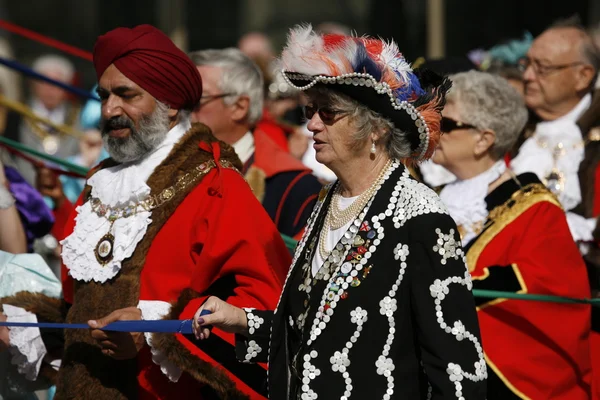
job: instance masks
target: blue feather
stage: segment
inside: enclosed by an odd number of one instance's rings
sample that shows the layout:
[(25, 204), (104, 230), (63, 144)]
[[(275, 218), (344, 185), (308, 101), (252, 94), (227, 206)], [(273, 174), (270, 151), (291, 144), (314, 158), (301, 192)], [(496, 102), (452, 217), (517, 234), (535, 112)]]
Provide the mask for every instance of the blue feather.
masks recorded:
[(413, 95), (420, 96), (425, 93), (421, 86), (417, 77), (414, 73), (409, 73), (408, 76), (409, 80), (406, 85), (402, 87), (395, 90), (394, 93), (395, 97), (403, 101), (407, 101), (411, 99)]
[(355, 58), (353, 64), (354, 72), (367, 73), (374, 77), (377, 81), (381, 81), (382, 75), (382, 70), (380, 66), (373, 60), (369, 56), (363, 44), (359, 43)]

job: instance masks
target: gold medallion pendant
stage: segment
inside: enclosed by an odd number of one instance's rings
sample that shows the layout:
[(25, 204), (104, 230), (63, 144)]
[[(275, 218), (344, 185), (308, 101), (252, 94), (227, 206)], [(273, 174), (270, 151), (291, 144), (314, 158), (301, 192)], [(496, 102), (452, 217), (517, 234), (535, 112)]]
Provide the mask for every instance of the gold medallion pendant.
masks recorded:
[(110, 262), (113, 258), (114, 240), (114, 236), (110, 233), (105, 234), (99, 241), (94, 250), (95, 256), (98, 262), (103, 266)]

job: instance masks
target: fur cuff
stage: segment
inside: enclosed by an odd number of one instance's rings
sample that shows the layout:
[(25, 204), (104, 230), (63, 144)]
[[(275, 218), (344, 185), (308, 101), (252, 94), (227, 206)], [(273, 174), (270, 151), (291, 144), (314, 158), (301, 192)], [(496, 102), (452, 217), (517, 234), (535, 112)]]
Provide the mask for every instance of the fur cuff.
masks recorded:
[(48, 322), (59, 323), (64, 323), (67, 310), (67, 304), (63, 300), (51, 297), (38, 293), (24, 292), (19, 292), (12, 296), (0, 298), (0, 304), (8, 304), (25, 309), (27, 311), (36, 315), (39, 320)]

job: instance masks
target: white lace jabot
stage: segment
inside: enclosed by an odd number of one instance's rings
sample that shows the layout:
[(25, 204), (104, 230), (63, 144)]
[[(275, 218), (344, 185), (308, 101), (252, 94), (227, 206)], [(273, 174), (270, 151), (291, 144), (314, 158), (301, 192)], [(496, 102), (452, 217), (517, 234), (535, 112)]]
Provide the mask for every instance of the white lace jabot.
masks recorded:
[[(89, 201), (77, 208), (76, 224), (73, 233), (61, 242), (63, 246), (62, 255), (63, 261), (70, 274), (74, 279), (88, 282), (92, 280), (102, 283), (116, 276), (121, 268), (121, 263), (132, 255), (137, 245), (145, 235), (148, 226), (151, 222), (151, 211), (143, 211), (126, 218), (117, 219), (111, 229), (109, 220), (94, 213)], [(191, 127), (190, 122), (176, 126), (170, 130), (162, 144), (150, 154), (138, 162), (122, 164), (114, 167), (103, 169), (94, 174), (86, 183), (92, 187), (91, 195), (107, 206), (124, 206), (144, 200), (150, 193), (150, 188), (146, 182), (157, 166), (164, 161), (174, 146)], [(94, 253), (95, 247), (104, 235), (108, 234), (109, 228), (114, 236), (113, 258), (105, 266), (99, 263)]]
[(504, 161), (500, 160), (493, 165), (490, 169), (472, 178), (465, 180), (458, 180), (445, 186), (441, 192), (440, 197), (447, 207), (450, 215), (455, 221), (462, 235), (462, 243), (466, 244), (474, 238), (479, 233), (477, 228), (484, 223), (488, 215), (487, 205), (484, 199), (487, 195), (489, 184), (498, 179), (506, 170), (506, 166)]
[(563, 153), (557, 160), (557, 167), (564, 175), (564, 189), (559, 193), (558, 198), (565, 210), (569, 211), (581, 202), (581, 193), (578, 174), (579, 166), (584, 157), (584, 150), (582, 134), (576, 122), (581, 115), (591, 105), (591, 95), (587, 94), (572, 111), (562, 117), (552, 121), (544, 121), (537, 124), (534, 135), (526, 140), (519, 150), (519, 154), (511, 162), (511, 167), (516, 174), (527, 172), (534, 172), (542, 182), (549, 174), (554, 166), (553, 155), (553, 150), (560, 142), (564, 147)]

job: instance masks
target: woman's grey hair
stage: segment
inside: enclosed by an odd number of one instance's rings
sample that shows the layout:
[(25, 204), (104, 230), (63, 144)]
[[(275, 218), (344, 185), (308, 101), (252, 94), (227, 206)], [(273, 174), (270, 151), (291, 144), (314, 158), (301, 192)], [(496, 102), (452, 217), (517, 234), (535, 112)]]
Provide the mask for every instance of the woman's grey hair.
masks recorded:
[(496, 136), (495, 141), (491, 149), (492, 156), (496, 159), (502, 158), (514, 144), (525, 125), (528, 118), (528, 113), (521, 95), (502, 77), (488, 73), (471, 70), (450, 76), (452, 87), (446, 96), (447, 102), (456, 106), (460, 116), (460, 122), (473, 125), (480, 129), (488, 129), (494, 131)]
[(397, 159), (407, 158), (411, 156), (411, 152), (410, 143), (407, 137), (407, 133), (395, 127), (393, 123), (388, 119), (364, 105), (341, 93), (322, 87), (314, 87), (306, 91), (308, 97), (317, 101), (319, 105), (326, 105), (343, 112), (347, 114), (355, 128), (354, 139), (361, 142), (367, 140), (372, 133), (384, 133), (381, 139), (390, 158)]
[(239, 50), (235, 48), (228, 48), (224, 49), (210, 49), (192, 52), (189, 56), (196, 66), (210, 66), (222, 68), (222, 73), (219, 89), (224, 93), (232, 93), (234, 96), (223, 97), (224, 104), (234, 104), (238, 96), (245, 95), (249, 97), (249, 111), (247, 117), (249, 124), (253, 125), (261, 119), (263, 110), (264, 83), (262, 73), (256, 64)]

